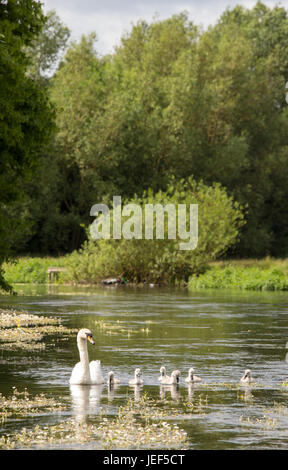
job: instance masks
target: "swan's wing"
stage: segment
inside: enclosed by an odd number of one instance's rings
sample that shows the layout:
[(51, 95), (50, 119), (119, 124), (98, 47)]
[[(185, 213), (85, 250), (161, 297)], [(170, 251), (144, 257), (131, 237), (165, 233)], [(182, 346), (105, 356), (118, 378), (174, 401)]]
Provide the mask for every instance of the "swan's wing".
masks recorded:
[(90, 377), (89, 372), (87, 375), (87, 371), (84, 369), (82, 364), (80, 363), (82, 362), (78, 362), (74, 367), (72, 371), (69, 383), (74, 385), (81, 384), (89, 384), (90, 382)]
[(91, 361), (89, 365), (91, 381), (92, 384), (100, 384), (104, 383), (104, 380), (101, 368), (101, 364), (99, 360), (95, 361)]

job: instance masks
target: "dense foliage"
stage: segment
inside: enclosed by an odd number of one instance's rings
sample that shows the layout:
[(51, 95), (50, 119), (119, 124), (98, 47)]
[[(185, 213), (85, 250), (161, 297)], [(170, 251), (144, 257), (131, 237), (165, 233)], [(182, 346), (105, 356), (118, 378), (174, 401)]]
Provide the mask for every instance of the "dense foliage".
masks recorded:
[[(109, 203), (114, 195), (120, 194), (123, 199), (142, 198), (143, 191), (156, 195), (159, 191), (168, 192), (172, 175), (177, 183), (189, 179), (215, 189), (218, 182), (245, 210), (246, 223), (236, 244), (225, 245), (225, 254), (241, 257), (288, 256), (288, 214), (286, 207), (288, 192), (288, 114), (285, 85), (288, 79), (288, 16), (284, 7), (269, 8), (259, 1), (251, 10), (240, 6), (225, 11), (215, 24), (204, 31), (190, 20), (185, 12), (163, 21), (139, 22), (124, 36), (113, 54), (101, 57), (97, 53), (96, 34), (90, 34), (70, 44), (58, 67), (59, 55), (66, 47), (69, 31), (61, 23), (55, 12), (48, 15), (45, 30), (43, 17), (38, 3), (31, 1), (8, 1), (2, 6), (0, 40), (1, 66), (5, 77), (11, 77), (0, 90), (0, 99), (5, 118), (2, 122), (4, 151), (1, 157), (1, 174), (5, 174), (0, 196), (3, 212), (18, 213), (17, 225), (13, 216), (0, 222), (0, 226), (7, 226), (14, 238), (2, 244), (3, 253), (12, 245), (20, 253), (55, 255), (69, 253), (81, 246), (85, 239), (85, 228), (91, 223), (90, 208), (95, 203)], [(57, 129), (46, 148), (39, 153), (39, 145), (49, 130), (47, 91), (56, 110)], [(37, 178), (16, 177), (29, 161), (38, 162)], [(23, 16), (21, 31), (13, 24), (12, 9)], [(24, 194), (21, 203), (10, 205), (20, 191)], [(20, 241), (12, 225), (20, 227), (22, 222)], [(135, 239), (128, 244), (133, 252), (137, 243)], [(3, 19), (3, 11), (6, 15), (11, 5), (8, 21)], [(25, 29), (26, 20), (32, 27)], [(174, 269), (178, 269), (176, 256)]]
[(20, 2), (16, 0), (11, 0), (0, 3), (0, 241), (0, 287), (9, 288), (3, 277), (1, 267), (3, 260), (7, 258), (27, 234), (28, 228), (24, 205), (19, 206), (18, 201), (27, 197), (23, 191), (23, 183), (29, 176), (38, 157), (41, 146), (48, 141), (53, 120), (53, 113), (47, 94), (43, 88), (26, 74), (29, 63), (25, 50), (40, 32), (45, 20), (39, 3), (31, 0), (24, 0)]
[(79, 247), (85, 237), (81, 224), (90, 224), (89, 208), (94, 204), (109, 200), (114, 193), (129, 198), (150, 188), (154, 191), (166, 190), (171, 174), (179, 179), (191, 176), (208, 184), (220, 182), (234, 198), (247, 208), (247, 222), (239, 243), (233, 249), (233, 256), (287, 255), (288, 248), (286, 199), (288, 195), (287, 152), (287, 104), (285, 100), (285, 85), (288, 75), (288, 22), (286, 9), (276, 6), (272, 10), (259, 1), (252, 10), (238, 6), (231, 10), (226, 10), (215, 25), (204, 32), (190, 21), (185, 13), (173, 16), (167, 20), (148, 23), (140, 21), (123, 37), (120, 45), (112, 55), (99, 58), (94, 35), (83, 37), (80, 42), (71, 44), (63, 62), (52, 80), (51, 98), (57, 109), (58, 133), (43, 162), (39, 180), (33, 186), (33, 193), (41, 201), (33, 215), (36, 236), (28, 243), (27, 249), (33, 252), (64, 253)]

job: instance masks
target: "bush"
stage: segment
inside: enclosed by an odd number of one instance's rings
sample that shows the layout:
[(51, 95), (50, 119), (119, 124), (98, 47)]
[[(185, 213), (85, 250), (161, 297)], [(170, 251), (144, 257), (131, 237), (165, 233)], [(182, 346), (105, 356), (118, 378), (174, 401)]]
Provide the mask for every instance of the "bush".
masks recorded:
[(177, 239), (168, 239), (168, 222), (166, 216), (165, 223), (164, 240), (155, 239), (149, 240), (144, 239), (144, 216), (142, 227), (143, 239), (104, 239), (96, 241), (90, 238), (83, 246), (81, 250), (70, 255), (70, 276), (77, 282), (97, 282), (108, 276), (121, 277), (133, 282), (173, 282), (187, 281), (191, 273), (201, 273), (208, 262), (223, 254), (238, 238), (239, 230), (243, 223), (243, 215), (240, 205), (227, 195), (225, 190), (219, 183), (208, 187), (201, 182), (197, 182), (192, 178), (177, 182), (173, 179), (166, 192), (159, 192), (155, 194), (150, 190), (144, 193), (142, 198), (135, 197), (131, 202), (142, 206), (144, 215), (144, 204), (176, 204), (186, 204), (189, 209), (189, 204), (198, 204), (198, 244), (195, 250), (179, 250), (179, 241), (184, 242), (177, 235)]

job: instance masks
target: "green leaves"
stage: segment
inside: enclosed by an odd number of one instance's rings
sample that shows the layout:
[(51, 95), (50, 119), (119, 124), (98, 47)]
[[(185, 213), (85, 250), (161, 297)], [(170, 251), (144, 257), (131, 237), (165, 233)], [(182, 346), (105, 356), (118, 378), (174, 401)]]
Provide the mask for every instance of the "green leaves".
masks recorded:
[[(41, 147), (48, 141), (53, 125), (53, 110), (48, 101), (47, 93), (26, 75), (28, 60), (24, 50), (41, 30), (44, 22), (44, 16), (39, 3), (31, 0), (20, 1), (12, 0), (8, 2), (1, 2), (0, 9), (0, 113), (0, 237), (1, 241), (0, 254), (0, 266), (5, 258), (10, 256), (21, 236), (26, 233), (27, 227), (22, 213), (16, 214), (17, 202), (23, 194), (22, 185), (24, 179), (31, 170), (37, 161)], [(1, 269), (0, 280), (0, 286), (7, 290), (7, 285), (3, 279), (2, 271)]]
[[(136, 204), (142, 208), (143, 219), (142, 230), (142, 239), (126, 239), (122, 236), (120, 240), (109, 239), (96, 241), (91, 239), (86, 243), (80, 253), (75, 253), (70, 257), (72, 278), (79, 282), (97, 282), (108, 276), (123, 278), (133, 282), (168, 282), (172, 283), (187, 281), (191, 273), (200, 273), (208, 262), (223, 254), (237, 239), (240, 229), (243, 225), (243, 216), (242, 211), (238, 204), (228, 197), (224, 189), (218, 183), (208, 187), (201, 182), (196, 182), (192, 177), (187, 180), (176, 181), (172, 179), (166, 192), (160, 191), (156, 193), (149, 189), (141, 198), (135, 197), (127, 202)], [(169, 225), (165, 217), (164, 239), (157, 239), (155, 229), (153, 237), (149, 240), (145, 235), (145, 225), (147, 221), (145, 211), (148, 204), (171, 204), (177, 209), (179, 204), (185, 204), (188, 209), (188, 215), (185, 219), (189, 221), (190, 204), (198, 204), (199, 219), (198, 224), (199, 235), (197, 248), (193, 250), (179, 250), (179, 242), (184, 241), (179, 231), (179, 211), (177, 218), (177, 237), (169, 239)], [(187, 221), (187, 231), (192, 230)], [(154, 228), (156, 222), (154, 215)]]

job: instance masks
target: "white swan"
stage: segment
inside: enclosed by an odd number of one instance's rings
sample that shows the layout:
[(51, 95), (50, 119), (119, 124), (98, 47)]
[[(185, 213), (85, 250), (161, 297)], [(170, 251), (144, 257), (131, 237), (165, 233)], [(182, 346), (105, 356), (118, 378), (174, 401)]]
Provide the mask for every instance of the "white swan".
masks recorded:
[(141, 375), (141, 370), (140, 368), (136, 368), (135, 370), (134, 377), (136, 378), (129, 380), (129, 385), (142, 385), (144, 384), (144, 380), (140, 378), (142, 374)]
[(166, 374), (166, 370), (165, 366), (162, 366), (160, 369), (160, 376), (158, 377), (158, 381), (162, 382), (163, 378), (168, 376)]
[(242, 383), (249, 383), (253, 381), (253, 379), (251, 375), (251, 371), (250, 369), (246, 369), (243, 376), (240, 380)]
[(181, 375), (180, 371), (178, 370), (174, 370), (171, 374), (171, 376), (167, 376), (167, 375), (161, 380), (161, 384), (165, 384), (169, 385), (178, 384), (179, 382), (179, 378)]
[(83, 385), (100, 384), (104, 383), (100, 362), (99, 360), (89, 362), (88, 350), (87, 345), (87, 339), (91, 344), (95, 344), (91, 331), (87, 328), (83, 328), (78, 332), (77, 337), (77, 344), (79, 352), (80, 357), (80, 361), (74, 367), (72, 371), (69, 383), (75, 385)]
[(194, 374), (194, 369), (192, 368), (190, 368), (188, 372), (188, 375), (185, 379), (185, 380), (187, 383), (191, 383), (200, 382), (202, 379)]
[(117, 378), (115, 378), (113, 370), (112, 372), (111, 370), (108, 374), (107, 384), (110, 386), (116, 384), (120, 384), (120, 380)]

